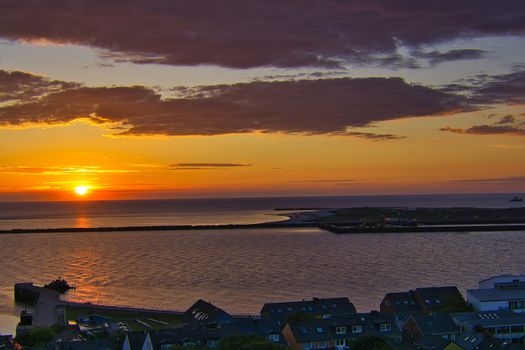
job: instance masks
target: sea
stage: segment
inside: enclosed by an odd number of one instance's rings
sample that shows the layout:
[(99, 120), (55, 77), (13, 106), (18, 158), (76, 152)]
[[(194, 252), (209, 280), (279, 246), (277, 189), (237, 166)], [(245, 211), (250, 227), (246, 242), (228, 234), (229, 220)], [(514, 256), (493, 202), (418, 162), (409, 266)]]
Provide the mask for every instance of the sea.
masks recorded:
[[(0, 235), (0, 334), (13, 333), (22, 305), (15, 305), (13, 298), (13, 285), (17, 282), (32, 282), (41, 285), (61, 276), (77, 287), (63, 297), (67, 300), (100, 304), (183, 311), (199, 298), (205, 299), (234, 314), (257, 315), (265, 302), (298, 300), (316, 297), (349, 297), (359, 311), (377, 310), (385, 293), (432, 286), (457, 285), (462, 292), (476, 287), (478, 280), (502, 273), (525, 274), (525, 232), (437, 233), (338, 235), (314, 228), (274, 229), (199, 230), (122, 232), (73, 232)], [(250, 223), (284, 220), (287, 213), (310, 209), (352, 207), (486, 207), (499, 208), (525, 205), (508, 201), (518, 194), (508, 194), (316, 197), (151, 200), (145, 201), (123, 201), (0, 203), (0, 230), (18, 228), (109, 227), (163, 225)]]

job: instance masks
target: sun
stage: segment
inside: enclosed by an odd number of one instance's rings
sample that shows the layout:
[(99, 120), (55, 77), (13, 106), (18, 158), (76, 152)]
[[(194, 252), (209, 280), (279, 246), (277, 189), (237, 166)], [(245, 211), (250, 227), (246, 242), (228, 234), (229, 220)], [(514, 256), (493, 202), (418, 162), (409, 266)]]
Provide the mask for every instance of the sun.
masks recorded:
[(91, 186), (80, 185), (75, 187), (74, 190), (75, 193), (80, 196), (84, 196), (89, 193), (90, 187)]

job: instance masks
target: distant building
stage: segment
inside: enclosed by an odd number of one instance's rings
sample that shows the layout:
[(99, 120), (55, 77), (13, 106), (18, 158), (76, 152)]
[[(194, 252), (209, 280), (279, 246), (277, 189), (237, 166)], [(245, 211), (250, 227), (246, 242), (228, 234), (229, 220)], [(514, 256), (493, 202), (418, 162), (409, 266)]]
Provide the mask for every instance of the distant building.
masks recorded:
[(415, 292), (413, 291), (405, 292), (387, 293), (381, 303), (380, 307), (380, 311), (386, 313), (417, 313), (422, 311), (415, 297)]
[(525, 275), (498, 275), (500, 276), (495, 276), (482, 280), (478, 284), (478, 289), (504, 289), (521, 288), (521, 289), (525, 288)]
[(444, 287), (417, 288), (415, 291), (415, 297), (422, 311), (426, 313), (433, 312), (451, 312), (466, 307), (466, 302), (456, 286), (447, 286)]
[(455, 323), (459, 326), (461, 331), (466, 332), (484, 331), (496, 338), (514, 343), (523, 344), (525, 335), (525, 314), (521, 313), (515, 313), (509, 310), (504, 311), (480, 312), (472, 312), (452, 314)]
[(321, 318), (305, 320), (293, 320), (286, 324), (283, 330), (283, 334), (288, 343), (289, 347), (294, 350), (327, 349), (334, 349), (341, 350), (350, 348), (353, 341), (358, 338), (364, 335), (375, 335), (384, 337), (396, 342), (401, 342), (401, 334), (399, 330), (395, 325), (395, 321), (393, 315), (374, 312), (370, 313), (363, 313), (344, 316), (336, 316), (326, 319)]
[(208, 325), (212, 326), (213, 325), (221, 326), (220, 325), (232, 323), (233, 317), (228, 313), (212, 304), (201, 299), (200, 299), (192, 305), (183, 315), (183, 321), (186, 323), (199, 323)]
[(466, 311), (468, 305), (456, 286), (446, 286), (440, 287), (418, 288), (407, 292), (387, 293), (381, 303), (380, 308), (380, 312), (399, 313), (405, 313), (409, 314), (413, 313), (450, 312)]
[(484, 336), (484, 335), (479, 333), (473, 332), (465, 332), (456, 337), (456, 340), (444, 348), (444, 350), (492, 350), (508, 348), (507, 347), (508, 344), (501, 340), (496, 338)]
[(496, 276), (480, 281), (478, 285), (478, 289), (473, 289), (467, 290), (467, 296), (468, 302), (472, 304), (475, 310), (481, 312), (503, 310), (511, 310), (514, 312), (525, 312), (525, 276), (521, 275), (503, 275)]
[(199, 347), (216, 348), (221, 340), (227, 337), (234, 336), (255, 335), (280, 345), (287, 345), (282, 335), (280, 328), (275, 321), (246, 318), (239, 318), (228, 324), (223, 324), (219, 327), (209, 327), (201, 323), (185, 324), (175, 328), (158, 330), (146, 332), (131, 332), (127, 334), (123, 346), (123, 350), (169, 350), (175, 346), (186, 347)]
[(151, 334), (147, 332), (127, 332), (123, 343), (122, 350), (161, 350), (157, 347), (154, 347)]
[(356, 309), (354, 304), (350, 302), (348, 298), (314, 298), (311, 300), (307, 300), (264, 304), (261, 310), (261, 317), (270, 320), (277, 320), (284, 326), (286, 319), (291, 315), (295, 313), (305, 313), (320, 318), (329, 318), (333, 316), (356, 314)]
[(453, 341), (460, 332), (459, 326), (455, 323), (450, 314), (444, 313), (434, 313), (432, 314), (417, 314), (411, 315), (403, 325), (402, 328), (403, 339), (407, 342), (417, 342), (420, 338), (427, 337), (436, 337), (441, 338), (446, 341)]

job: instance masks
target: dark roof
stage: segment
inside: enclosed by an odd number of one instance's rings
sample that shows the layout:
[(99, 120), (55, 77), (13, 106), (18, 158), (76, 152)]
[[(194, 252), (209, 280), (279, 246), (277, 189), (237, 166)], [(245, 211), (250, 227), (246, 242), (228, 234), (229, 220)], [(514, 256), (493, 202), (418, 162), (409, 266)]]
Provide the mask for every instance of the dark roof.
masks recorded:
[(184, 313), (183, 318), (184, 322), (191, 323), (219, 323), (221, 324), (226, 323), (230, 323), (233, 317), (225, 311), (206, 301), (200, 299), (195, 303)]
[(417, 349), (440, 350), (444, 349), (447, 345), (451, 343), (451, 341), (445, 339), (440, 336), (437, 336), (427, 335), (417, 339), (414, 343), (414, 344)]
[(525, 314), (521, 313), (515, 313), (509, 310), (504, 310), (500, 311), (476, 312), (455, 313), (450, 316), (459, 324), (472, 329), (478, 325), (485, 327), (491, 327), (507, 325), (518, 325), (525, 324)]
[(113, 321), (112, 319), (107, 317), (95, 314), (91, 314), (93, 315), (85, 315), (81, 316), (76, 319), (77, 324), (81, 325), (79, 324), (87, 325), (90, 327), (94, 327), (103, 325), (107, 323), (112, 323)]
[(431, 311), (436, 310), (448, 305), (461, 305), (466, 302), (456, 286), (444, 286), (446, 287), (441, 287), (419, 288), (415, 289), (415, 295), (417, 299), (418, 297), (420, 303), (424, 305), (425, 308)]
[(281, 328), (276, 321), (250, 318), (234, 318), (231, 323), (223, 324), (216, 327), (211, 327), (201, 323), (185, 324), (175, 328), (159, 330), (155, 332), (156, 340), (160, 345), (165, 344), (170, 344), (183, 345), (186, 343), (193, 343), (203, 345), (209, 340), (219, 340), (228, 336), (251, 335), (257, 335), (264, 338), (271, 334), (280, 334), (280, 339), (279, 344), (286, 345), (281, 333)]
[(143, 346), (145, 340), (147, 336), (147, 332), (127, 332), (126, 335), (129, 342), (130, 348), (132, 350), (141, 350)]
[(423, 335), (433, 335), (444, 334), (459, 333), (459, 328), (454, 322), (450, 314), (444, 313), (435, 313), (431, 314), (417, 314), (411, 315), (409, 319), (414, 319), (419, 329)]
[(289, 302), (269, 303), (264, 304), (261, 310), (261, 316), (264, 318), (271, 319), (284, 320), (289, 315), (296, 312), (304, 312), (309, 314), (322, 315), (337, 315), (356, 314), (356, 309), (354, 304), (350, 302), (348, 298), (314, 298), (311, 300), (293, 301)]
[(69, 329), (65, 329), (52, 339), (47, 345), (48, 346), (53, 346), (53, 350), (56, 344), (62, 344), (68, 342), (81, 340), (85, 339), (76, 331)]
[[(400, 338), (401, 336), (399, 329), (396, 327), (394, 318), (392, 314), (372, 312), (373, 313), (365, 313), (342, 316), (336, 316), (329, 319), (314, 319), (299, 321), (292, 321), (287, 324), (292, 332), (297, 342), (301, 343), (340, 339), (356, 338), (366, 334)], [(346, 334), (337, 334), (336, 327), (346, 327)], [(389, 330), (381, 331), (381, 324), (390, 325)], [(361, 328), (361, 332), (357, 332), (353, 333), (352, 329), (353, 325)]]
[(482, 302), (495, 301), (502, 301), (520, 299), (525, 299), (525, 289), (472, 289), (467, 291), (468, 295), (473, 297), (478, 300)]
[(392, 312), (419, 312), (420, 308), (416, 300), (414, 295), (414, 291), (408, 291), (410, 292), (405, 292), (387, 293), (384, 298), (382, 303), (389, 303), (386, 305), (394, 311)]

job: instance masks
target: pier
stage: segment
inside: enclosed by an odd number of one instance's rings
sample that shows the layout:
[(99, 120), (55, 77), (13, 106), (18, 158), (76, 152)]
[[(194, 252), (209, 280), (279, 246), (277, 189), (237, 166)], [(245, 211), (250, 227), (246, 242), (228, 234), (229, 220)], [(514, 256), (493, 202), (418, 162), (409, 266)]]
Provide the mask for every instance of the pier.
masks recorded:
[(57, 314), (57, 306), (60, 302), (59, 293), (53, 290), (33, 285), (33, 283), (17, 283), (14, 287), (15, 301), (29, 303), (34, 306), (33, 322), (32, 325), (36, 327), (48, 327), (58, 323)]

